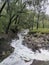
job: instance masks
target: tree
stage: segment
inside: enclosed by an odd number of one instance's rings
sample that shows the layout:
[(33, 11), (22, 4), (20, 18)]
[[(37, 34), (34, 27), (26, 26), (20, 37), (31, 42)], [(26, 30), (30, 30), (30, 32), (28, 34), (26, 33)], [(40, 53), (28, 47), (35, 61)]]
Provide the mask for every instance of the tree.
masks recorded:
[[(32, 3), (29, 4), (31, 4), (33, 13), (34, 13), (33, 16), (33, 21), (34, 23), (34, 18), (37, 12), (37, 30), (39, 26), (40, 16), (41, 12), (45, 12), (46, 9), (43, 9), (47, 7), (45, 7), (48, 0), (30, 0), (32, 1), (27, 0)], [(36, 12), (36, 13), (35, 14), (35, 12)], [(33, 23), (32, 22), (32, 24), (33, 24)]]
[(5, 1), (2, 6), (0, 10), (0, 16), (6, 4), (6, 1)]
[[(21, 13), (24, 13), (24, 9), (26, 4), (25, 2), (24, 3), (21, 3), (17, 0), (16, 3), (14, 2), (11, 3), (12, 5), (10, 6), (9, 14), (10, 13), (9, 16), (10, 16), (10, 19), (7, 28), (6, 28), (6, 33), (8, 33), (8, 31), (12, 22), (12, 21), (15, 21), (15, 25), (16, 25), (17, 19)], [(19, 8), (17, 11), (16, 7)], [(18, 5), (15, 4), (18, 3)], [(14, 5), (14, 7), (13, 6)], [(10, 11), (12, 11), (10, 12)], [(12, 15), (12, 14), (14, 14)], [(18, 3), (19, 2), (19, 3)], [(22, 6), (21, 5), (22, 5)], [(12, 9), (13, 9), (13, 10)], [(12, 13), (11, 13), (12, 12)], [(17, 27), (17, 26), (16, 27)]]

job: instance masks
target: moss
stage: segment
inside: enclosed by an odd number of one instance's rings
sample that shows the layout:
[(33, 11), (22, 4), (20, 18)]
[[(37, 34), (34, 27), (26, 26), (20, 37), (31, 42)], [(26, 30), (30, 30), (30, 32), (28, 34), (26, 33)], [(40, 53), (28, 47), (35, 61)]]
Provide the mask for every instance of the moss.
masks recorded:
[(29, 33), (40, 33), (45, 34), (43, 33), (48, 34), (49, 33), (49, 29), (47, 28), (40, 28), (36, 29), (31, 30), (33, 29), (31, 29)]

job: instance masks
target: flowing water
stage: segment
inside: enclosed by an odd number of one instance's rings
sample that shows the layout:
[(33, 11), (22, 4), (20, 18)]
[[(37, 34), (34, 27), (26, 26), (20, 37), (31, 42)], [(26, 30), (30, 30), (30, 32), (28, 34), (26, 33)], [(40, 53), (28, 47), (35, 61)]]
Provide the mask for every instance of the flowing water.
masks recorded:
[[(13, 39), (11, 44), (13, 48), (14, 47), (15, 48), (13, 53), (8, 57), (1, 62), (0, 65), (30, 65), (33, 61), (34, 59), (44, 61), (49, 61), (49, 51), (47, 50), (40, 49), (41, 51), (41, 53), (37, 52), (35, 53), (30, 49), (26, 47), (23, 45), (22, 46), (22, 42), (25, 34), (26, 35), (28, 32), (28, 30), (25, 30), (20, 33), (18, 33), (19, 39), (19, 40), (14, 39), (14, 41)], [(27, 62), (24, 61), (29, 61)]]

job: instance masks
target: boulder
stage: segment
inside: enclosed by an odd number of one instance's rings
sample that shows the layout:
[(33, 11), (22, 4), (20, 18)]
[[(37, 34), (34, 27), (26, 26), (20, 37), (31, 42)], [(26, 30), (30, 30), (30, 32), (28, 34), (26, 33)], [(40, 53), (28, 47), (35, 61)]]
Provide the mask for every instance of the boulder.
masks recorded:
[(30, 65), (49, 65), (49, 61), (46, 61), (34, 60), (32, 64)]

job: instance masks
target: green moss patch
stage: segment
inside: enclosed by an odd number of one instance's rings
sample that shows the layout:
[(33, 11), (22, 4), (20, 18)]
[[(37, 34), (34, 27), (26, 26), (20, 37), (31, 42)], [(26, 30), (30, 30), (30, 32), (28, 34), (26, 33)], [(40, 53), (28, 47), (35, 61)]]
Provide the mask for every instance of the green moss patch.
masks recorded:
[(40, 28), (36, 29), (30, 30), (30, 33), (38, 33), (49, 34), (49, 29), (47, 28)]

